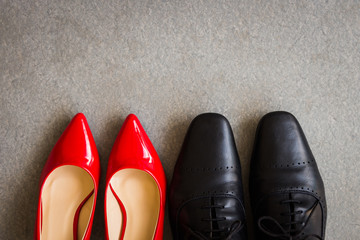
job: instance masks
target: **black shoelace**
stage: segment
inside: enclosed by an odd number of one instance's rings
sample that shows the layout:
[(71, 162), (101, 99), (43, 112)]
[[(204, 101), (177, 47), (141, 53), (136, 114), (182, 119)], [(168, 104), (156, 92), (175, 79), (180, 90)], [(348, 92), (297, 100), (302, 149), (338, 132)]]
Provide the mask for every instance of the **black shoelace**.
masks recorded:
[(211, 233), (227, 233), (227, 235), (223, 236), (217, 236), (211, 237), (206, 236), (202, 233), (194, 230), (189, 227), (187, 227), (189, 232), (192, 236), (196, 237), (200, 240), (212, 240), (217, 239), (228, 240), (237, 233), (244, 227), (244, 224), (241, 223), (241, 221), (234, 221), (230, 228), (220, 230), (204, 231), (210, 234), (210, 236), (213, 234)]
[[(304, 228), (305, 228), (307, 223), (292, 220), (289, 222), (283, 224), (280, 224), (277, 220), (270, 216), (264, 216), (258, 219), (258, 226), (261, 231), (269, 236), (281, 239), (282, 240), (306, 240), (312, 238), (316, 238), (320, 240), (324, 240), (323, 239), (322, 237), (315, 234), (305, 235), (302, 232)], [(269, 221), (276, 225), (280, 231), (280, 233), (278, 232), (274, 232), (274, 230), (268, 229), (262, 224), (265, 221)], [(291, 219), (295, 219), (293, 217), (299, 214), (303, 214), (303, 211), (294, 211), (292, 207), (291, 209), (293, 210), (289, 213), (282, 213), (283, 216), (291, 216)], [(279, 203), (282, 204), (300, 204), (301, 202), (297, 200), (291, 199), (289, 200), (285, 200)], [(290, 230), (285, 230), (283, 226), (283, 225), (290, 226)], [(295, 226), (298, 225), (299, 224), (303, 227), (300, 229), (296, 229)]]
[(209, 210), (211, 214), (209, 218), (202, 218), (201, 221), (209, 222), (209, 229), (201, 231), (191, 229), (188, 225), (186, 227), (191, 235), (201, 240), (213, 240), (217, 239), (228, 240), (242, 229), (245, 225), (240, 221), (236, 221), (229, 223), (230, 227), (224, 229), (220, 229), (218, 223), (227, 220), (226, 217), (218, 217), (216, 213), (216, 209), (224, 209), (224, 206), (222, 205), (215, 204), (215, 197), (211, 197), (209, 205), (202, 206), (202, 210), (203, 209)]

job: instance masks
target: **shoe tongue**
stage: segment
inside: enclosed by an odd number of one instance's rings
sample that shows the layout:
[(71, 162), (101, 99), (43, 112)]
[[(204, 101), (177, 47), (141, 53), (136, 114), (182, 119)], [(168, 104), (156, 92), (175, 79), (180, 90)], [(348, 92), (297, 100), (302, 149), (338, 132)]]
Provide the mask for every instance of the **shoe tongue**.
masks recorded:
[(294, 221), (301, 223), (297, 225), (297, 229), (299, 229), (304, 230), (305, 227), (306, 229), (305, 230), (311, 230), (309, 231), (313, 233), (312, 226), (316, 226), (319, 222), (319, 218), (317, 209), (319, 209), (319, 204), (318, 200), (314, 197), (308, 194), (300, 193), (292, 193), (292, 198), (301, 200), (301, 204), (295, 204), (294, 210), (297, 211), (302, 211), (302, 214), (298, 214), (294, 216)]
[[(279, 227), (272, 221), (267, 219), (261, 221), (261, 225), (268, 230), (275, 234), (281, 234), (284, 229), (288, 234), (291, 230), (293, 234), (296, 234), (305, 226), (301, 223), (306, 223), (311, 214), (312, 211), (317, 202), (313, 196), (303, 193), (282, 193), (280, 194), (272, 195), (267, 198), (264, 202), (259, 204), (259, 217), (268, 216), (272, 218), (278, 222), (282, 226), (283, 230)], [(299, 222), (296, 224), (286, 224), (292, 222)], [(290, 215), (290, 214), (299, 212), (298, 214)]]

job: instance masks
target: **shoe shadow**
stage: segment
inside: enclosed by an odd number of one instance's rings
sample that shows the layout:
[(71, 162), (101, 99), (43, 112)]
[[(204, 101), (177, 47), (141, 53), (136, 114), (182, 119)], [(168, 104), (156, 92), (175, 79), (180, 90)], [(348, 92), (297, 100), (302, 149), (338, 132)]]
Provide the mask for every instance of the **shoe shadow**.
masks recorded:
[(238, 145), (238, 150), (242, 168), (243, 186), (244, 193), (245, 209), (247, 218), (247, 222), (248, 238), (250, 240), (254, 239), (253, 228), (254, 230), (253, 221), (250, 201), (249, 188), (249, 183), (250, 165), (253, 146), (257, 124), (261, 117), (261, 114), (257, 114), (252, 116), (246, 116), (241, 121), (235, 131), (235, 135), (237, 134), (239, 136), (235, 136), (237, 147)]
[(126, 117), (119, 114), (108, 118), (105, 124), (104, 130), (99, 132), (99, 136), (95, 138), (94, 136), (99, 156), (101, 169), (100, 180), (95, 211), (91, 235), (91, 239), (104, 239), (105, 237), (104, 207), (105, 183), (107, 168), (108, 160), (114, 143), (117, 136)]
[(71, 120), (70, 116), (64, 114), (50, 120), (49, 123), (43, 131), (40, 141), (33, 143), (33, 146), (29, 152), (24, 152), (20, 149), (18, 153), (13, 153), (20, 157), (25, 158), (24, 163), (19, 172), (12, 181), (16, 187), (9, 186), (8, 196), (6, 197), (6, 201), (3, 206), (11, 206), (8, 208), (2, 209), (2, 216), (6, 221), (6, 228), (1, 230), (2, 233), (0, 235), (4, 234), (4, 236), (0, 236), (1, 239), (27, 239), (32, 238), (34, 231), (36, 218), (39, 189), (39, 183), (41, 172), (53, 147)]

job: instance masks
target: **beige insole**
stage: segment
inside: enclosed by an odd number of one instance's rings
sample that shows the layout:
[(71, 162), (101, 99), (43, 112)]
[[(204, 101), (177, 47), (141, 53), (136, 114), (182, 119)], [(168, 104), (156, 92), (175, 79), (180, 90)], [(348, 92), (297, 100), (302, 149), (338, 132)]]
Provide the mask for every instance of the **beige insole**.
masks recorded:
[(73, 239), (74, 228), (74, 219), (77, 211), (81, 211), (79, 213), (77, 233), (77, 239), (83, 239), (86, 230), (89, 223), (94, 201), (94, 183), (92, 177), (83, 169), (76, 166), (67, 165), (56, 168), (49, 176), (44, 184), (41, 195), (42, 213), (42, 227), (40, 237), (41, 240), (62, 240)]
[[(154, 237), (160, 210), (160, 192), (157, 183), (150, 174), (144, 171), (136, 169), (124, 169), (115, 173), (111, 179), (107, 190), (106, 199), (106, 211), (107, 217), (108, 235), (110, 240), (119, 240), (123, 231), (125, 231), (123, 240), (152, 240)], [(122, 212), (122, 207), (126, 211)], [(125, 229), (123, 229), (123, 224), (125, 224)], [(118, 203), (117, 197), (120, 201)]]

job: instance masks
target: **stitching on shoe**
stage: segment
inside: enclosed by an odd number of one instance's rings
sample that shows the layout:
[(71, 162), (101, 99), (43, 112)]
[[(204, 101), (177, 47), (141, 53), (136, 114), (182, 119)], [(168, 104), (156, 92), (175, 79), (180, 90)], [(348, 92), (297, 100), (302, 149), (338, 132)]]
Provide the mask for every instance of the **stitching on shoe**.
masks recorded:
[(207, 171), (211, 172), (212, 171), (225, 171), (233, 169), (241, 169), (240, 167), (236, 166), (218, 166), (220, 167), (208, 168), (203, 167), (201, 168), (195, 168), (187, 167), (183, 167), (180, 169), (186, 172), (198, 172), (203, 171), (203, 172)]
[(205, 195), (209, 195), (212, 196), (216, 195), (216, 196), (220, 194), (221, 195), (229, 195), (234, 194), (234, 191), (227, 190), (222, 191), (216, 190), (211, 191), (209, 190), (210, 191), (205, 191), (194, 193), (189, 194), (185, 199), (181, 200), (181, 203), (187, 201), (189, 199), (194, 198), (201, 197)]
[(270, 168), (279, 168), (288, 167), (295, 166), (308, 165), (316, 161), (313, 159), (312, 159), (308, 161), (304, 161), (300, 162), (302, 161), (296, 163), (282, 164), (278, 164), (270, 165)]
[[(295, 187), (291, 186), (289, 187), (283, 188), (279, 188), (273, 192), (276, 193), (281, 193), (285, 191), (288, 191), (302, 193), (308, 193), (312, 196), (316, 198), (325, 205), (326, 205), (324, 200), (325, 199), (321, 197), (318, 192), (317, 192), (313, 189), (307, 187), (301, 186), (303, 187), (299, 186)], [(294, 190), (294, 189), (298, 189), (299, 190)]]

